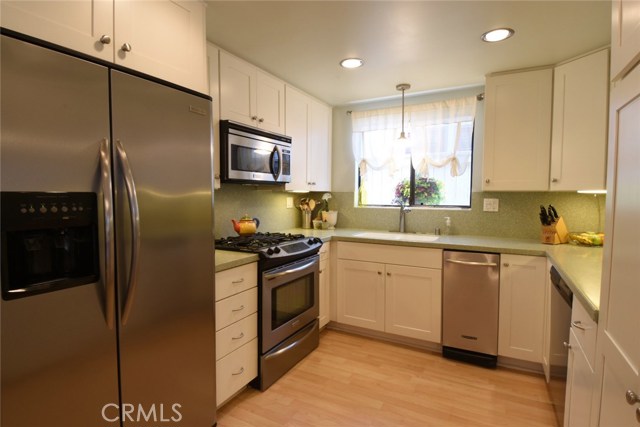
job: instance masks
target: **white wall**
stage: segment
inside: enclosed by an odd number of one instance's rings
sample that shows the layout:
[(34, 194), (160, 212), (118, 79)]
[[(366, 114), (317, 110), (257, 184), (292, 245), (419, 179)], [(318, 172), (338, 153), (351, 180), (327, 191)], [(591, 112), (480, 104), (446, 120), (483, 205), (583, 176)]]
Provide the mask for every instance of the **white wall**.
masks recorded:
[[(401, 106), (401, 98), (399, 94), (397, 97), (376, 101), (366, 102), (337, 107), (333, 107), (332, 164), (332, 192), (354, 192), (356, 187), (355, 164), (351, 146), (351, 118), (346, 111), (362, 111), (397, 106)], [(482, 161), (482, 146), (484, 127), (484, 101), (478, 101), (477, 106), (474, 142), (473, 181), (472, 185), (473, 191), (481, 191)], [(484, 92), (484, 86), (476, 86), (467, 88), (437, 92), (413, 96), (409, 93), (405, 93), (405, 105), (419, 104), (466, 96), (475, 96)]]

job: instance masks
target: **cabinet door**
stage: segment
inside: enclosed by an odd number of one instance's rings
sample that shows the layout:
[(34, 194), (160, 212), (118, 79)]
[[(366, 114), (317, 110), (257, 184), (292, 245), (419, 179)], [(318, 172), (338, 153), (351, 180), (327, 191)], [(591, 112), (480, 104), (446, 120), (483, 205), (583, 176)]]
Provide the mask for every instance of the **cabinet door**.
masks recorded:
[(278, 133), (283, 134), (285, 130), (285, 84), (281, 81), (257, 69), (256, 90), (256, 107), (255, 114), (257, 117), (257, 126), (266, 130)]
[(307, 176), (311, 191), (331, 191), (331, 133), (332, 113), (330, 108), (312, 99), (310, 105), (311, 112), (309, 125), (310, 129), (307, 153)]
[[(2, 27), (22, 33), (108, 61), (113, 61), (114, 48), (113, 39), (113, 1), (95, 0), (55, 1), (7, 1), (3, 0), (0, 4), (0, 14)], [(108, 43), (105, 38), (101, 40), (102, 35), (111, 38)]]
[(565, 420), (564, 425), (568, 427), (584, 427), (590, 425), (590, 410), (595, 376), (589, 365), (576, 336), (572, 330), (570, 334), (570, 342), (565, 403)]
[(640, 275), (640, 264), (638, 260), (640, 236), (639, 220), (640, 216), (640, 168), (640, 143), (640, 67), (637, 67), (622, 80), (616, 83), (611, 94), (608, 191), (607, 200), (607, 238), (603, 252), (603, 275), (598, 332), (596, 360), (602, 360), (602, 390), (600, 412), (600, 427), (637, 426), (636, 416), (640, 416), (640, 404), (629, 405), (624, 398), (628, 390), (640, 395), (640, 341), (638, 337), (640, 289), (637, 282)]
[(227, 119), (237, 121), (252, 126), (256, 126), (257, 117), (253, 113), (256, 107), (256, 68), (252, 65), (233, 56), (221, 50), (220, 55), (220, 110), (222, 120)]
[(640, 1), (636, 0), (614, 0), (612, 3), (613, 7), (612, 12), (612, 30), (611, 45), (612, 49), (611, 58), (611, 76), (613, 80), (617, 80), (632, 69), (632, 68), (640, 59)]
[(320, 251), (319, 280), (319, 326), (322, 328), (330, 321), (330, 262), (329, 258), (330, 256), (328, 244), (324, 244)]
[(338, 300), (337, 316), (338, 322), (346, 324), (384, 332), (385, 289), (384, 276), (384, 265), (370, 262), (346, 260), (338, 260), (337, 282)]
[(205, 17), (205, 4), (201, 1), (176, 0), (146, 1), (114, 0), (114, 35), (115, 63), (203, 93), (208, 93), (206, 54)]
[(608, 77), (609, 59), (608, 50), (606, 49), (556, 67), (554, 71), (553, 120), (550, 185), (550, 190), (565, 191), (605, 189), (608, 94)]
[(544, 191), (548, 190), (552, 96), (552, 69), (539, 70), (491, 76), (486, 79), (486, 97), (483, 178), (483, 191)]
[(309, 134), (310, 113), (311, 107), (308, 96), (294, 88), (287, 85), (285, 90), (286, 98), (285, 118), (286, 118), (285, 134), (291, 137), (293, 142), (291, 148), (292, 152), (291, 181), (285, 187), (287, 191), (309, 191), (309, 187), (307, 177), (307, 150)]
[(441, 270), (393, 265), (386, 265), (386, 286), (385, 331), (391, 333), (440, 343), (441, 327)]
[(543, 341), (545, 282), (547, 273), (545, 257), (540, 257), (501, 254), (500, 283), (500, 294), (498, 355), (539, 363), (542, 363), (542, 353)]

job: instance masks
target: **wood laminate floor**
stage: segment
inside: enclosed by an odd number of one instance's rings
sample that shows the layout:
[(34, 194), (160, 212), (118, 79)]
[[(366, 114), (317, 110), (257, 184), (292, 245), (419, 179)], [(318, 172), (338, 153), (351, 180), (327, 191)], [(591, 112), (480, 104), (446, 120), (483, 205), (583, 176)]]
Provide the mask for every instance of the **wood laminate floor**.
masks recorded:
[(435, 353), (330, 330), (321, 332), (320, 346), (264, 393), (248, 388), (218, 411), (218, 427), (389, 427), (407, 426), (480, 427), (490, 426), (529, 427), (538, 426), (555, 427), (555, 419), (543, 376), (502, 368), (488, 369), (446, 359)]

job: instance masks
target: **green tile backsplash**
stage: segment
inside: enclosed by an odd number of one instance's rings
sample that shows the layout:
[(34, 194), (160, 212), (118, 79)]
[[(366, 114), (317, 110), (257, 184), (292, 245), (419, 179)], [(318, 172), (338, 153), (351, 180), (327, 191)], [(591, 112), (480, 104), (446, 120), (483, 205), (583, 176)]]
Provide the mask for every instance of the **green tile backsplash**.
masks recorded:
[[(406, 217), (406, 231), (433, 233), (436, 226), (444, 230), (444, 216), (450, 216), (452, 221), (452, 234), (494, 236), (533, 239), (539, 239), (540, 227), (538, 214), (540, 205), (553, 204), (564, 219), (570, 231), (602, 231), (604, 227), (605, 196), (580, 194), (572, 192), (514, 192), (494, 193), (472, 193), (472, 209), (414, 209)], [(231, 218), (238, 219), (246, 213), (261, 220), (260, 231), (278, 231), (301, 226), (301, 216), (298, 209), (286, 209), (286, 197), (292, 197), (296, 202), (302, 197), (311, 197), (318, 201), (324, 193), (297, 194), (287, 193), (278, 188), (224, 184), (221, 189), (215, 191), (215, 237), (235, 235), (231, 222)], [(333, 197), (330, 201), (330, 209), (339, 211), (337, 228), (360, 228), (380, 230), (398, 230), (398, 208), (357, 208), (353, 206), (353, 192), (332, 192)], [(499, 212), (483, 212), (483, 198), (499, 198)]]

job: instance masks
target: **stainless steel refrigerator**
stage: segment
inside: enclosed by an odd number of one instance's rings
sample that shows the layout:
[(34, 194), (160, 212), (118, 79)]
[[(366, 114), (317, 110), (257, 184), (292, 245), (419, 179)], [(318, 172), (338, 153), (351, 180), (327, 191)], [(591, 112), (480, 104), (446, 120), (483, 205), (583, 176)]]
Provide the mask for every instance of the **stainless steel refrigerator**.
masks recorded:
[[(8, 231), (10, 226), (3, 224), (1, 326), (1, 426), (6, 427), (64, 427), (151, 426), (209, 427), (215, 424), (215, 359), (211, 99), (87, 60), (3, 35), (0, 46), (1, 61), (0, 190), (17, 201), (15, 207), (3, 198), (2, 217), (38, 224), (33, 230)], [(73, 239), (73, 212), (90, 212), (95, 204), (95, 227), (88, 224), (85, 244)], [(86, 284), (63, 277), (89, 269), (95, 249), (95, 273), (82, 275)], [(33, 280), (19, 284), (21, 275)], [(81, 195), (87, 202), (72, 201)], [(58, 272), (55, 263), (64, 264)]]

